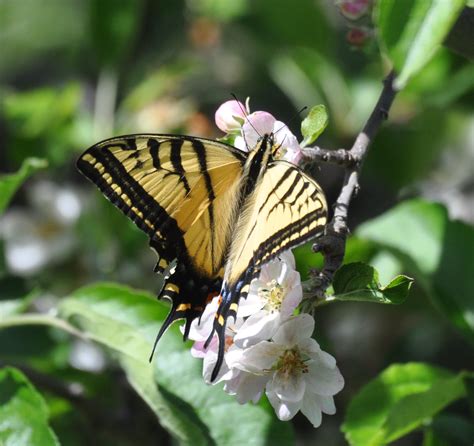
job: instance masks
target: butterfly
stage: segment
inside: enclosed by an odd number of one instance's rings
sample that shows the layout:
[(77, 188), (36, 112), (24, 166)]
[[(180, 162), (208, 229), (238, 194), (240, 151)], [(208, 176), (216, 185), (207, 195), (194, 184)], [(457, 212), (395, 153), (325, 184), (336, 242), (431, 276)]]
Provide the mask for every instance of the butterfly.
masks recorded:
[(187, 339), (192, 321), (201, 316), (206, 306), (218, 294), (219, 303), (208, 344), (216, 332), (219, 342), (217, 361), (211, 377), (212, 381), (216, 378), (222, 364), (225, 350), (225, 327), (229, 317), (236, 318), (239, 300), (247, 296), (250, 283), (259, 273), (261, 267), (284, 251), (301, 244), (321, 234), (327, 221), (327, 205), (324, 194), (319, 184), (296, 166), (277, 157), (279, 147), (275, 142), (273, 134), (264, 134), (249, 152), (243, 152), (230, 145), (213, 140), (189, 136), (158, 134), (136, 134), (116, 137), (97, 143), (83, 153), (77, 161), (77, 168), (101, 190), (103, 194), (149, 236), (149, 243), (159, 257), (154, 271), (165, 275), (165, 283), (158, 297), (171, 299), (171, 309), (158, 334), (155, 345), (169, 325), (180, 318), (185, 320), (184, 339)]

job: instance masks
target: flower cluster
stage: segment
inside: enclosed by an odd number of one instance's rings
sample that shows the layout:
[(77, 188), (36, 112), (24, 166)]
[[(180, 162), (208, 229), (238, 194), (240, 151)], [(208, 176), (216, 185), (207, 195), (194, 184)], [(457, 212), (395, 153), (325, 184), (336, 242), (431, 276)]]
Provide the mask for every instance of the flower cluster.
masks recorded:
[[(333, 395), (342, 389), (344, 382), (333, 357), (322, 350), (312, 336), (315, 323), (313, 317), (308, 314), (295, 315), (295, 311), (302, 299), (302, 290), (299, 273), (295, 269), (294, 258), (290, 251), (263, 266), (259, 278), (252, 282), (247, 299), (241, 300), (236, 320), (228, 322), (225, 335), (225, 353), (224, 362), (214, 383), (223, 382), (225, 392), (235, 396), (239, 403), (257, 402), (265, 392), (277, 415), (282, 420), (289, 420), (300, 410), (316, 428), (321, 424), (322, 413), (335, 414)], [(218, 304), (217, 296), (206, 308), (200, 321), (192, 322), (189, 338), (195, 341), (191, 351), (193, 356), (203, 359), (203, 377), (209, 383), (217, 358), (218, 341), (216, 334), (207, 349), (203, 347), (211, 329)]]
[[(289, 250), (262, 267), (258, 278), (252, 281), (247, 298), (240, 300), (236, 319), (227, 321), (225, 336), (225, 352), (223, 364), (213, 384), (223, 383), (225, 392), (235, 396), (239, 403), (257, 402), (265, 393), (280, 420), (289, 420), (300, 410), (316, 428), (320, 425), (323, 412), (327, 414), (335, 414), (333, 396), (343, 388), (344, 381), (333, 357), (322, 350), (312, 336), (315, 324), (313, 317), (308, 314), (297, 314), (297, 308), (301, 302), (303, 293), (299, 274), (296, 270), (294, 256)], [(248, 105), (232, 99), (221, 105), (215, 115), (216, 125), (227, 134), (225, 139), (241, 150), (249, 151), (263, 134), (273, 134), (278, 149), (277, 157), (298, 165), (302, 157), (302, 149), (296, 138), (284, 123), (277, 120), (269, 113), (262, 111), (250, 112)], [(206, 308), (200, 320), (192, 321), (189, 337), (194, 343), (191, 352), (194, 357), (203, 359), (203, 377), (209, 384), (218, 355), (218, 340), (216, 334), (206, 348), (206, 341), (212, 328), (218, 303), (217, 296)]]
[(217, 127), (227, 134), (233, 136), (232, 141), (234, 146), (246, 152), (253, 147), (261, 136), (267, 134), (273, 134), (275, 143), (279, 148), (277, 155), (280, 158), (298, 165), (302, 158), (302, 149), (296, 137), (283, 122), (279, 121), (269, 113), (264, 111), (258, 111), (250, 113), (248, 105), (248, 100), (245, 106), (240, 102), (236, 100), (231, 100), (222, 104), (215, 113), (215, 119)]

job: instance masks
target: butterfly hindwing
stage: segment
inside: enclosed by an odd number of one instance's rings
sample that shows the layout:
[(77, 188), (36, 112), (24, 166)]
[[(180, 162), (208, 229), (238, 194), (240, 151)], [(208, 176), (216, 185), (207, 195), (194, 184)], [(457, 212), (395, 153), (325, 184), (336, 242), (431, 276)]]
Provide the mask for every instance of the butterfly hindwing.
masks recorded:
[(275, 257), (282, 252), (303, 243), (321, 233), (326, 223), (327, 215), (327, 206), (323, 191), (317, 183), (297, 167), (285, 161), (272, 161), (263, 177), (247, 201), (236, 224), (236, 231), (237, 237), (232, 242), (228, 261), (231, 266), (227, 279), (231, 283), (236, 281), (248, 267), (257, 268)]
[(218, 361), (214, 370), (212, 380), (216, 377), (223, 359), (224, 333), (227, 317), (236, 317), (239, 299), (246, 296), (252, 279), (256, 277), (262, 265), (273, 259), (284, 251), (306, 242), (322, 233), (327, 219), (327, 206), (323, 191), (317, 183), (297, 167), (285, 161), (271, 161), (265, 173), (243, 206), (236, 224), (235, 232), (236, 236), (231, 242), (221, 295), (222, 299), (215, 318), (214, 328), (220, 340)]

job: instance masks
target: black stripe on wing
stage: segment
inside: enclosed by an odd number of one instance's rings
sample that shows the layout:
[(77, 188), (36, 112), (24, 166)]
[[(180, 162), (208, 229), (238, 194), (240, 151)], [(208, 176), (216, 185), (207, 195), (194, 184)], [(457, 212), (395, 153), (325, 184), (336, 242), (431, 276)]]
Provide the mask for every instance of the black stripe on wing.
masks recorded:
[[(207, 194), (209, 198), (210, 204), (207, 209), (209, 218), (211, 234), (213, 234), (215, 230), (214, 212), (214, 208), (213, 203), (216, 197), (214, 191), (212, 184), (211, 178), (207, 169), (206, 153), (205, 148), (202, 142), (198, 140), (194, 140), (192, 145), (197, 157), (200, 167), (200, 171), (204, 178), (205, 184), (207, 190)], [(211, 256), (213, 260), (215, 258), (214, 239), (215, 238), (211, 237)]]
[[(160, 236), (159, 231), (159, 223), (170, 219), (166, 212), (141, 186), (126, 170), (120, 162), (105, 148), (92, 147), (78, 160), (77, 167), (86, 177), (96, 184), (105, 196), (135, 222), (139, 228), (149, 235), (152, 240), (156, 239), (169, 238)], [(171, 225), (167, 235), (176, 238), (181, 237), (179, 229), (176, 224)], [(134, 207), (139, 213), (133, 211)]]

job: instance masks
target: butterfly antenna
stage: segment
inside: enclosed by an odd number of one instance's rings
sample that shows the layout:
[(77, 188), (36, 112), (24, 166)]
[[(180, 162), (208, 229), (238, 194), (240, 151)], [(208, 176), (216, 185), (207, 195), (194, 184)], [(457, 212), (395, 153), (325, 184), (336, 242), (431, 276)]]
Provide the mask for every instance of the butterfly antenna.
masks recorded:
[[(293, 117), (289, 119), (288, 124), (290, 123), (298, 116), (308, 108), (309, 107), (305, 106), (299, 110)], [(284, 128), (289, 126), (287, 124), (283, 124), (280, 128), (273, 133), (274, 135), (276, 134)]]
[[(239, 105), (239, 107), (244, 115), (246, 120), (260, 138), (262, 137), (262, 136), (255, 127), (252, 123), (250, 119), (248, 118), (248, 114), (244, 107), (242, 107), (241, 103), (238, 99), (236, 95), (233, 93), (231, 93), (231, 96), (236, 100)], [(243, 138), (248, 149), (249, 147), (249, 146), (246, 140), (245, 135), (242, 131)]]

